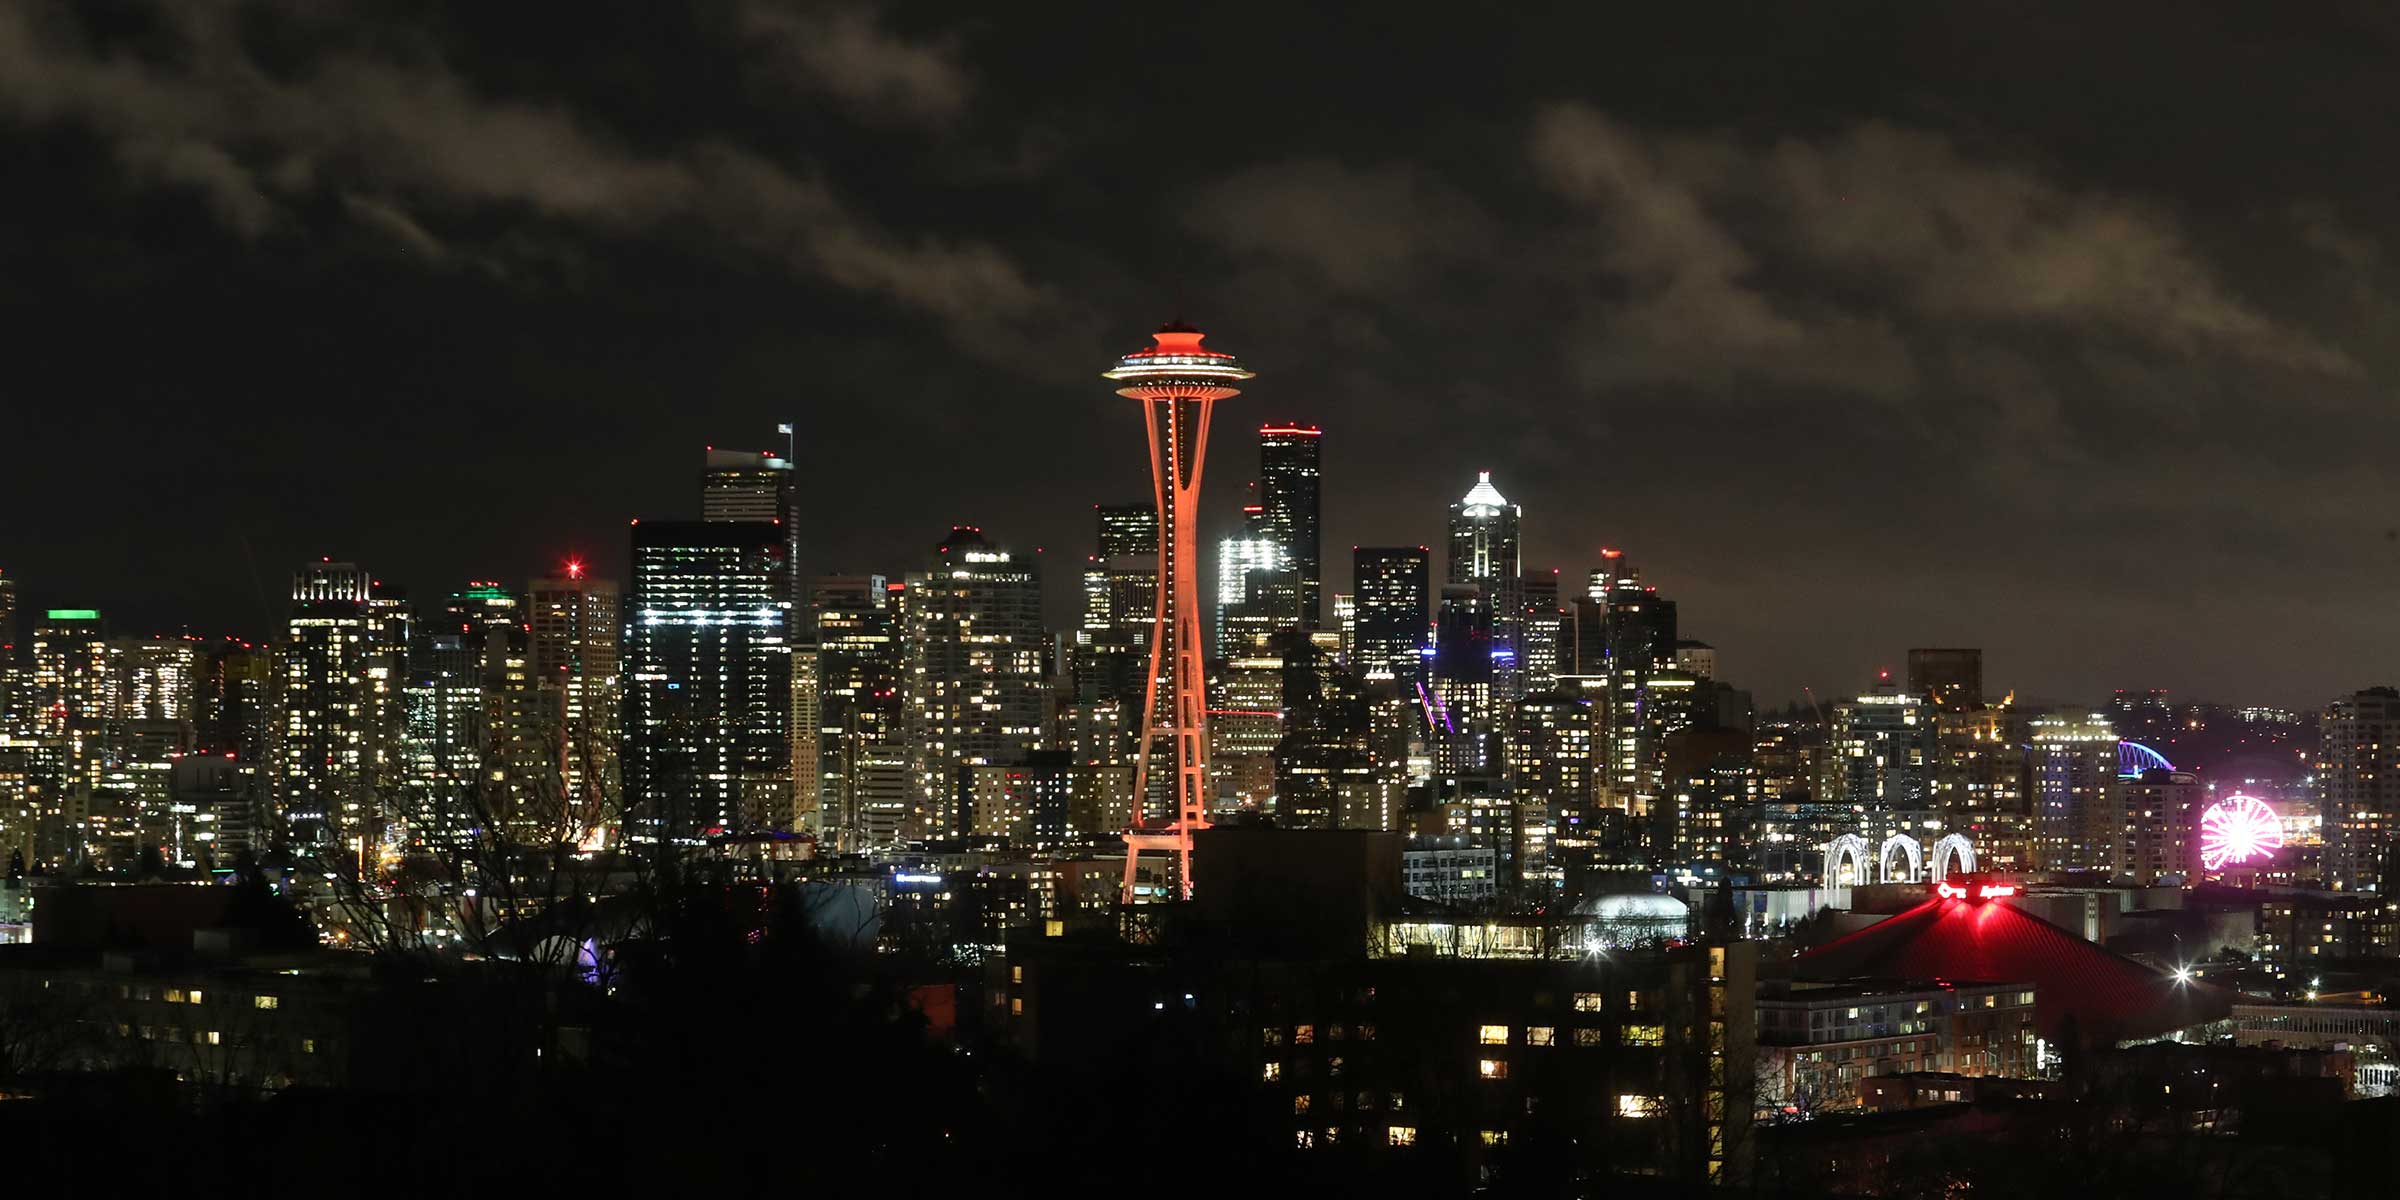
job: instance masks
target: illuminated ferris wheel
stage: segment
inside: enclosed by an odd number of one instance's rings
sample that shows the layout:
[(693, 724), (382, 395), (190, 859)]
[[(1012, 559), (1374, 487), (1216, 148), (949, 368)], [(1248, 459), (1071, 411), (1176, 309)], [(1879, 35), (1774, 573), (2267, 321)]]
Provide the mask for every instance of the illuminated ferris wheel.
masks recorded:
[(2283, 846), (2281, 821), (2272, 808), (2257, 798), (2237, 793), (2209, 805), (2203, 812), (2199, 826), (2201, 865), (2204, 871), (2215, 872), (2230, 866), (2242, 866), (2266, 859)]

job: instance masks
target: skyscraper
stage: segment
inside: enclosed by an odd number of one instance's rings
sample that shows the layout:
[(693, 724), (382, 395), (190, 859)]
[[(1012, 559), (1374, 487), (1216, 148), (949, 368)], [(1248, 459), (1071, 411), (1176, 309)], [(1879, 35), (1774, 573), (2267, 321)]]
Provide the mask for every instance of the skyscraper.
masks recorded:
[(1930, 710), (1920, 698), (1887, 683), (1835, 706), (1829, 738), (1830, 797), (1865, 815), (1928, 812), (1934, 808), (1934, 776), (1938, 759), (1936, 726)]
[(1444, 586), (1436, 619), (1429, 722), (1433, 729), (1435, 770), (1448, 786), (1478, 779), (1496, 779), (1500, 773), (1498, 717), (1507, 707), (1497, 698), (1495, 616), (1489, 596), (1472, 583)]
[(1221, 539), (1219, 546), (1215, 611), (1216, 641), (1214, 658), (1229, 658), (1247, 649), (1247, 639), (1299, 625), (1298, 601), (1292, 589), (1293, 574), (1285, 547), (1263, 533), (1255, 531), (1244, 536)]
[(1425, 652), (1431, 638), (1432, 622), (1429, 551), (1421, 547), (1353, 547), (1354, 632), (1352, 658), (1362, 675), (1384, 674), (1411, 686), (1425, 682), (1428, 677)]
[[(1174, 853), (1178, 890), (1189, 897), (1192, 833), (1207, 826), (1206, 708), (1198, 590), (1198, 503), (1202, 485), (1206, 434), (1214, 402), (1240, 394), (1236, 384), (1254, 377), (1234, 356), (1202, 347), (1203, 333), (1178, 321), (1160, 328), (1151, 347), (1124, 355), (1104, 376), (1120, 384), (1117, 394), (1142, 401), (1155, 499), (1162, 535), (1152, 655), (1154, 664), (1172, 663), (1171, 672), (1154, 667), (1148, 672), (1153, 702), (1146, 703), (1135, 794), (1144, 797), (1153, 765), (1167, 766), (1174, 772), (1174, 819), (1169, 826), (1127, 832), (1128, 853), (1122, 892), (1127, 901), (1134, 899), (1143, 849), (1165, 850)], [(1163, 675), (1170, 699), (1164, 722), (1154, 698)], [(1166, 759), (1157, 758), (1163, 740)]]
[(820, 825), (844, 851), (887, 843), (868, 840), (869, 826), (896, 838), (907, 802), (907, 763), (898, 746), (902, 663), (900, 600), (907, 588), (878, 575), (820, 577), (811, 587), (809, 598), (817, 648), (819, 739), (818, 761)]
[(270, 795), (294, 845), (305, 848), (346, 847), (359, 854), (384, 840), (387, 822), (399, 816), (404, 699), (411, 623), (404, 599), (355, 564), (325, 560), (295, 573), (286, 639), (280, 651)]
[(1661, 828), (1650, 819), (1665, 801), (1665, 738), (1690, 722), (1696, 679), (1676, 669), (1675, 652), (1679, 643), (1676, 605), (1641, 583), (1640, 574), (1618, 551), (1606, 550), (1603, 567), (1594, 571), (1586, 601), (1578, 606), (1577, 641), (1578, 672), (1586, 686), (1598, 686), (1605, 696), (1601, 714), (1604, 765), (1601, 784), (1608, 802), (1624, 811), (1644, 837)]
[[(723, 450), (713, 447), (706, 448), (702, 481), (702, 520), (710, 522), (742, 521), (779, 523), (784, 531), (787, 570), (797, 570), (799, 527), (792, 462), (769, 453)], [(797, 580), (787, 576), (785, 600), (797, 600)]]
[(2317, 770), (2324, 840), (2323, 877), (2327, 886), (2344, 891), (2381, 891), (2394, 831), (2400, 829), (2400, 689), (2373, 687), (2339, 698), (2326, 707), (2320, 718), (2320, 748)]
[(617, 582), (592, 577), (580, 561), (569, 561), (560, 575), (533, 580), (529, 592), (532, 679), (552, 728), (545, 743), (556, 758), (567, 799), (588, 827), (579, 841), (614, 840), (616, 815), (623, 798), (618, 756), (622, 735), (622, 682), (620, 674), (620, 641), (623, 611)]
[(1491, 482), (1491, 472), (1480, 472), (1475, 486), (1450, 508), (1446, 582), (1479, 587), (1492, 612), (1493, 691), (1501, 702), (1511, 702), (1524, 693), (1525, 664), (1522, 660), (1523, 599), (1520, 536), (1521, 509), (1507, 501)]
[(2034, 782), (2036, 866), (2044, 870), (2112, 872), (2117, 866), (2124, 827), (2118, 767), (2118, 737), (2105, 713), (2061, 713), (2034, 717), (2031, 722), (2031, 774)]
[(787, 609), (780, 603), (786, 584), (788, 544), (783, 526), (752, 521), (635, 523), (632, 530), (633, 576), (625, 646), (623, 782), (626, 836), (633, 840), (697, 844), (713, 832), (759, 828), (789, 802), (791, 684)]
[(1314, 630), (1322, 624), (1321, 507), (1321, 430), (1314, 426), (1269, 423), (1260, 428), (1259, 499), (1263, 510), (1262, 533), (1283, 550), (1284, 565), (1296, 575), (1299, 627)]
[(905, 660), (903, 687), (908, 747), (914, 757), (915, 811), (904, 825), (905, 837), (957, 837), (969, 831), (962, 819), (967, 766), (1018, 762), (1041, 745), (1046, 716), (1047, 682), (1039, 571), (1035, 560), (988, 541), (978, 529), (957, 526), (935, 550), (927, 571), (909, 578), (904, 604)]

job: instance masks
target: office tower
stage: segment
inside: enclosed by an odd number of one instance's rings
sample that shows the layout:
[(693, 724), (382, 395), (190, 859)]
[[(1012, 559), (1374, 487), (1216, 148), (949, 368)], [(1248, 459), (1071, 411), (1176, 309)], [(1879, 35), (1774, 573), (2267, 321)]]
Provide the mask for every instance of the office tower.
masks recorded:
[(903, 684), (908, 745), (914, 757), (915, 810), (903, 829), (906, 838), (955, 837), (967, 831), (962, 819), (963, 767), (1017, 761), (1041, 744), (1046, 714), (1047, 670), (1038, 565), (1033, 559), (992, 543), (973, 527), (956, 527), (936, 549), (926, 571), (908, 578), (903, 610), (906, 663)]
[(1500, 702), (1512, 702), (1526, 690), (1522, 640), (1524, 604), (1520, 542), (1521, 509), (1507, 501), (1491, 482), (1491, 472), (1480, 472), (1475, 486), (1450, 508), (1446, 582), (1453, 585), (1472, 585), (1481, 589), (1492, 614), (1493, 689)]
[(822, 808), (820, 763), (823, 733), (821, 694), (821, 668), (819, 647), (813, 641), (792, 646), (792, 704), (791, 717), (793, 829), (825, 839), (828, 833)]
[(1594, 573), (1585, 601), (1578, 605), (1576, 657), (1581, 684), (1602, 693), (1602, 785), (1604, 802), (1625, 812), (1634, 828), (1649, 836), (1653, 815), (1661, 811), (1664, 785), (1664, 737), (1689, 723), (1697, 678), (1676, 670), (1677, 606), (1640, 582), (1640, 574), (1617, 550), (1604, 551), (1605, 565)]
[(1263, 511), (1262, 532), (1281, 549), (1284, 565), (1296, 575), (1297, 611), (1300, 628), (1314, 630), (1322, 624), (1321, 507), (1321, 430), (1313, 426), (1268, 423), (1260, 428), (1259, 500)]
[(1340, 655), (1345, 665), (1353, 665), (1356, 635), (1356, 607), (1354, 593), (1334, 593), (1331, 597), (1330, 623), (1339, 636)]
[(1286, 652), (1292, 641), (1287, 630), (1282, 633), (1250, 631), (1213, 670), (1208, 728), (1210, 793), (1215, 809), (1274, 809), (1277, 813), (1277, 748), (1285, 734), (1287, 712), (1284, 703)]
[(1529, 694), (1511, 706), (1503, 750), (1508, 794), (1520, 807), (1520, 827), (1545, 826), (1551, 863), (1562, 867), (1586, 865), (1596, 860), (1622, 830), (1622, 823), (1602, 816), (1597, 800), (1597, 719), (1590, 701), (1576, 694), (1554, 691)]
[(1428, 549), (1421, 547), (1355, 547), (1353, 553), (1354, 632), (1351, 657), (1362, 676), (1388, 676), (1412, 688), (1429, 680), (1426, 652), (1432, 628), (1432, 598)]
[[(900, 810), (906, 807), (906, 758), (898, 746), (902, 652), (899, 612), (906, 584), (889, 582), (881, 575), (826, 576), (813, 583), (808, 604), (814, 618), (818, 660), (820, 818), (841, 850), (855, 850), (871, 843), (864, 840), (870, 790), (875, 805), (890, 803), (899, 807), (877, 810), (876, 827), (897, 836)], [(872, 762), (878, 774), (871, 786), (862, 772)]]
[(1934, 805), (1934, 775), (1938, 758), (1936, 725), (1924, 701), (1886, 682), (1869, 692), (1835, 705), (1828, 740), (1829, 797), (1867, 815), (1931, 811)]
[(195, 719), (202, 654), (198, 642), (179, 638), (116, 638), (109, 643), (110, 667), (115, 673), (113, 718), (109, 732), (108, 765), (101, 781), (121, 816), (130, 822), (128, 851), (151, 846), (162, 850), (167, 862), (190, 865), (203, 847), (197, 811), (174, 802), (169, 782), (173, 764), (195, 750), (197, 725)]
[(1435, 731), (1435, 770), (1447, 786), (1464, 779), (1498, 778), (1501, 770), (1498, 719), (1504, 707), (1496, 692), (1495, 616), (1488, 596), (1475, 585), (1448, 585), (1443, 588), (1437, 613), (1431, 676), (1429, 724)]
[(623, 795), (618, 755), (622, 739), (622, 681), (620, 671), (620, 643), (624, 614), (617, 582), (591, 576), (581, 562), (569, 560), (561, 574), (532, 581), (527, 592), (532, 676), (541, 714), (550, 726), (544, 741), (574, 825), (578, 844), (594, 845), (614, 842)]
[(2189, 772), (2150, 768), (2118, 781), (2123, 824), (2118, 839), (2115, 874), (2144, 886), (2196, 877), (2196, 852), (2189, 839), (2206, 798), (2197, 776)]
[(1069, 649), (1069, 669), (1073, 693), (1067, 703), (1079, 710), (1067, 718), (1080, 729), (1109, 729), (1121, 734), (1091, 742), (1084, 752), (1099, 761), (1130, 764), (1141, 721), (1138, 710), (1150, 689), (1146, 674), (1150, 667), (1149, 643), (1155, 616), (1158, 536), (1156, 510), (1146, 504), (1096, 507), (1096, 553), (1088, 559), (1083, 578), (1083, 614)]
[[(2025, 717), (2011, 706), (1934, 710), (1939, 759), (1934, 778), (1934, 806), (1944, 831), (1964, 834), (1975, 848), (1979, 866), (1995, 871), (2021, 871), (2034, 869), (2034, 813), (2026, 749), (2031, 731)], [(1912, 684), (1912, 694), (1926, 694)]]
[(1521, 658), (1527, 692), (1541, 692), (1555, 689), (1561, 676), (1571, 674), (1571, 638), (1568, 632), (1568, 613), (1561, 599), (1558, 571), (1523, 575), (1519, 587), (1523, 608), (1521, 619)]
[(1757, 778), (1752, 759), (1754, 733), (1748, 725), (1709, 723), (1678, 730), (1665, 737), (1665, 797), (1657, 820), (1659, 856), (1688, 877), (1703, 879), (1750, 861), (1757, 832)]
[(1907, 690), (1938, 710), (1961, 711), (1980, 707), (1983, 703), (1981, 650), (1976, 648), (1912, 648), (1907, 653)]
[(763, 522), (643, 522), (632, 526), (633, 576), (624, 643), (623, 755), (624, 831), (630, 840), (693, 845), (718, 832), (759, 828), (789, 801), (790, 644), (787, 611), (780, 602), (787, 574), (785, 527)]
[(384, 841), (387, 821), (398, 816), (405, 720), (403, 700), (410, 625), (404, 598), (352, 563), (323, 560), (295, 573), (285, 641), (279, 649), (270, 793), (273, 807), (294, 847), (314, 851), (348, 850), (354, 862)]
[(1299, 626), (1299, 602), (1286, 549), (1262, 533), (1254, 532), (1244, 536), (1222, 539), (1219, 544), (1215, 619), (1216, 625), (1215, 658), (1231, 657), (1248, 639)]
[(2400, 690), (2376, 686), (2335, 700), (2321, 713), (2317, 778), (2324, 840), (2323, 876), (2326, 886), (2345, 891), (2382, 891), (2392, 835), (2400, 826)]
[(506, 831), (497, 818), (500, 786), (486, 787), (485, 760), (491, 749), (491, 714), (487, 711), (481, 638), (463, 623), (445, 622), (437, 615), (421, 624), (411, 653), (410, 678), (404, 690), (404, 813), (418, 842), (441, 850), (457, 850), (469, 846), (481, 830), (500, 836)]
[(768, 453), (724, 450), (711, 446), (705, 451), (702, 481), (702, 520), (708, 522), (763, 522), (779, 524), (783, 531), (787, 577), (783, 599), (796, 602), (799, 592), (798, 580), (787, 572), (797, 571), (799, 525), (793, 465), (789, 460)]
[(1672, 658), (1672, 668), (1700, 679), (1715, 679), (1719, 677), (1719, 668), (1716, 648), (1705, 642), (1682, 638), (1675, 643)]
[[(1154, 346), (1126, 354), (1104, 376), (1120, 384), (1117, 394), (1142, 401), (1155, 498), (1162, 534), (1152, 650), (1151, 701), (1147, 702), (1136, 773), (1136, 795), (1145, 796), (1154, 765), (1174, 774), (1172, 823), (1130, 831), (1122, 895), (1128, 903), (1134, 897), (1140, 854), (1148, 848), (1173, 854), (1177, 889), (1188, 898), (1191, 890), (1190, 855), (1193, 832), (1207, 826), (1207, 741), (1198, 580), (1198, 503), (1202, 486), (1206, 433), (1214, 402), (1240, 394), (1237, 384), (1254, 376), (1231, 355), (1204, 348), (1202, 332), (1175, 321), (1154, 334)], [(1163, 722), (1155, 691), (1163, 677), (1169, 697)]]
[(1289, 828), (1390, 830), (1397, 826), (1402, 794), (1392, 786), (1394, 777), (1378, 768), (1371, 707), (1363, 680), (1336, 662), (1329, 646), (1313, 642), (1303, 630), (1277, 636), (1283, 662), (1281, 706), (1287, 715), (1285, 732), (1273, 755), (1277, 824)]
[(198, 750), (221, 757), (229, 755), (254, 769), (265, 760), (273, 713), (274, 655), (269, 648), (233, 639), (204, 644), (195, 700), (195, 715)]
[(2032, 719), (2030, 740), (2035, 804), (2035, 855), (2038, 868), (2057, 871), (2112, 871), (2117, 863), (2123, 825), (2117, 761), (2118, 738), (2106, 714), (2047, 714)]
[(90, 609), (49, 609), (35, 626), (31, 642), (31, 702), (34, 736), (60, 741), (66, 773), (63, 782), (86, 793), (98, 784), (107, 766), (112, 726), (116, 717), (118, 677), (100, 613)]
[[(0, 570), (0, 675), (15, 666), (18, 658), (19, 592), (17, 581)], [(0, 692), (0, 718), (7, 715), (7, 696)]]

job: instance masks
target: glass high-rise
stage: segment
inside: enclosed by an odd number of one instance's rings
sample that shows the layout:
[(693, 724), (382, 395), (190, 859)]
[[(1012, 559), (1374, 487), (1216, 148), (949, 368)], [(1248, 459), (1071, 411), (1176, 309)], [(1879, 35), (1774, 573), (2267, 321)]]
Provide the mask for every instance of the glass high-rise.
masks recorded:
[(789, 801), (791, 686), (788, 611), (780, 601), (788, 582), (784, 526), (758, 521), (644, 522), (632, 527), (632, 586), (625, 629), (622, 762), (626, 836), (634, 840), (698, 844), (713, 833), (757, 829)]
[(1016, 762), (1041, 745), (1047, 713), (1048, 680), (1039, 570), (1035, 560), (988, 541), (978, 529), (959, 527), (937, 547), (926, 571), (910, 577), (904, 601), (905, 661), (903, 679), (908, 747), (913, 755), (917, 810), (904, 829), (909, 837), (947, 837), (966, 832), (962, 820), (963, 767)]
[(1259, 498), (1262, 510), (1261, 533), (1283, 550), (1284, 565), (1296, 575), (1300, 627), (1315, 630), (1322, 623), (1321, 500), (1321, 463), (1322, 431), (1317, 427), (1286, 423), (1261, 426)]
[(1432, 613), (1429, 555), (1426, 546), (1409, 547), (1358, 547), (1353, 550), (1353, 626), (1351, 659), (1361, 674), (1372, 677), (1384, 674), (1411, 686), (1427, 680), (1425, 651), (1431, 635)]
[(1525, 670), (1521, 652), (1524, 611), (1520, 541), (1521, 508), (1507, 500), (1492, 483), (1490, 472), (1479, 472), (1477, 483), (1461, 500), (1450, 506), (1446, 583), (1479, 587), (1492, 613), (1491, 645), (1493, 688), (1498, 700), (1509, 703), (1524, 693)]

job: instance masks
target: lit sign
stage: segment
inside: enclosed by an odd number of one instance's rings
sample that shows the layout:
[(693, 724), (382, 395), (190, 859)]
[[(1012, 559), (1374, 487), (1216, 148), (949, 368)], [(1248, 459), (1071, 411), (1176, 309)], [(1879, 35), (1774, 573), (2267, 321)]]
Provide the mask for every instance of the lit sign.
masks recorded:
[(2002, 884), (1984, 884), (1973, 888), (1944, 882), (1936, 885), (1937, 894), (1944, 898), (1985, 900), (2015, 896), (2019, 894), (2018, 886)]
[(936, 874), (923, 874), (895, 873), (892, 878), (896, 883), (907, 884), (923, 884), (938, 885), (943, 882), (944, 877)]
[(91, 609), (49, 609), (46, 613), (47, 619), (55, 621), (74, 621), (97, 620), (100, 613)]
[(2201, 869), (2212, 872), (2265, 859), (2284, 845), (2280, 819), (2268, 805), (2255, 797), (2236, 793), (2206, 807), (2199, 822)]

